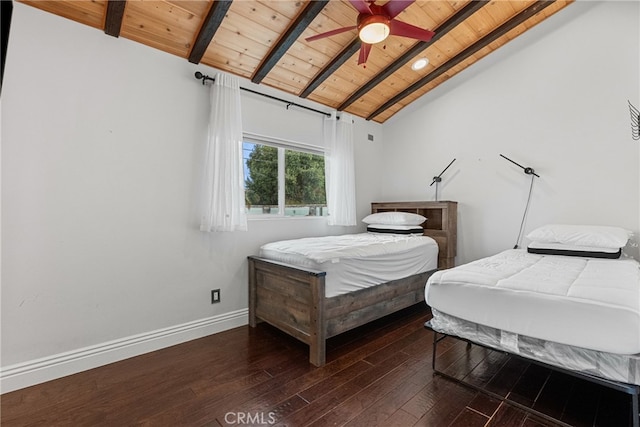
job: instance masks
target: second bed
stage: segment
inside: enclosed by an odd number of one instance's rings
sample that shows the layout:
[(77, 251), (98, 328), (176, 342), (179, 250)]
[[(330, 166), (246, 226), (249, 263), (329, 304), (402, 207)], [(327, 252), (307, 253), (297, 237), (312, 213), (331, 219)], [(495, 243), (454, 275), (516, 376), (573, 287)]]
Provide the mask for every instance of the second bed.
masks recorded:
[[(426, 325), (439, 334), (454, 336), (488, 347), (517, 355), (630, 394), (632, 398), (632, 425), (639, 426), (638, 401), (640, 378), (640, 264), (634, 259), (610, 259), (607, 253), (589, 251), (588, 256), (576, 256), (575, 245), (568, 252), (564, 249), (556, 250), (558, 244), (545, 242), (543, 246), (555, 248), (538, 253), (530, 253), (525, 249), (508, 250), (446, 271), (438, 272), (430, 278), (425, 289), (426, 301), (432, 309), (433, 317)], [(538, 252), (537, 243), (530, 245), (529, 251)]]

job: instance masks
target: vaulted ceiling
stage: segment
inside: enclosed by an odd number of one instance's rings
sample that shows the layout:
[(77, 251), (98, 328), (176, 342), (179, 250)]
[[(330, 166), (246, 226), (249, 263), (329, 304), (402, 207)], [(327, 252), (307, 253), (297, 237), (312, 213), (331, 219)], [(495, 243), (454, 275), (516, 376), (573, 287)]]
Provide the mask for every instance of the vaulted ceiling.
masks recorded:
[[(343, 27), (354, 26), (359, 13), (348, 0), (315, 1), (293, 0), (21, 0), (26, 4), (104, 31), (107, 36), (123, 37), (183, 58), (191, 62), (204, 64), (342, 111), (382, 123), (406, 106), (457, 74), (571, 3), (573, 0), (528, 1), (486, 0), (415, 1), (398, 14), (395, 19), (422, 28), (433, 30), (436, 34), (429, 42), (393, 35), (372, 47), (366, 63), (358, 66), (359, 51), (361, 44), (355, 29), (313, 41), (305, 41), (309, 37)], [(412, 69), (413, 61), (426, 57), (429, 62), (425, 68), (416, 71)], [(384, 5), (387, 1), (379, 0), (376, 4)]]

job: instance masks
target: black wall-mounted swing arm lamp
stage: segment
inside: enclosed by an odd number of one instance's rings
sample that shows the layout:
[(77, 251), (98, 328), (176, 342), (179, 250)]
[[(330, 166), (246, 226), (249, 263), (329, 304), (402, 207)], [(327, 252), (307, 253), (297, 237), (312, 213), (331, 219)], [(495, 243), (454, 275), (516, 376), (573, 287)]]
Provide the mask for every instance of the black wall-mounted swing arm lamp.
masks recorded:
[(433, 181), (430, 185), (431, 187), (434, 183), (436, 184), (435, 193), (435, 200), (438, 201), (438, 185), (442, 180), (442, 176), (447, 169), (451, 166), (456, 159), (454, 158), (441, 173), (437, 176), (433, 177)]
[(524, 173), (531, 176), (531, 181), (529, 191), (525, 208), (520, 226), (519, 232), (516, 240), (516, 244), (514, 245), (513, 249), (518, 249), (522, 236), (531, 200), (534, 178), (535, 177), (541, 178), (538, 174), (536, 174), (533, 168), (528, 167), (524, 167), (516, 162), (501, 154), (500, 156), (512, 163), (523, 169)]
[(442, 181), (442, 179), (441, 177), (448, 168), (455, 162), (456, 158), (454, 158), (448, 165), (438, 176), (434, 177), (432, 182), (430, 185), (431, 187), (434, 183), (438, 183)]
[(500, 156), (514, 164), (523, 169), (524, 173), (529, 175), (533, 175), (539, 178), (541, 177), (539, 175), (535, 173), (534, 169), (529, 167), (524, 167), (516, 162), (501, 154), (500, 155)]

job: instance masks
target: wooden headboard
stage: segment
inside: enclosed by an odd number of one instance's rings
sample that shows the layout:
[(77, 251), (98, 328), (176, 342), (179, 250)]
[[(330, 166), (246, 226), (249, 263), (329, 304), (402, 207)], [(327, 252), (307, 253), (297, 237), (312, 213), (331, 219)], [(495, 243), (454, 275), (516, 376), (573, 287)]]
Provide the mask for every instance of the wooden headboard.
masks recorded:
[(424, 229), (424, 235), (431, 237), (437, 242), (439, 249), (438, 267), (442, 269), (450, 268), (455, 265), (455, 260), (457, 244), (457, 202), (451, 201), (415, 201), (411, 202), (375, 202), (371, 203), (371, 213), (394, 211), (416, 213), (428, 218), (422, 225)]

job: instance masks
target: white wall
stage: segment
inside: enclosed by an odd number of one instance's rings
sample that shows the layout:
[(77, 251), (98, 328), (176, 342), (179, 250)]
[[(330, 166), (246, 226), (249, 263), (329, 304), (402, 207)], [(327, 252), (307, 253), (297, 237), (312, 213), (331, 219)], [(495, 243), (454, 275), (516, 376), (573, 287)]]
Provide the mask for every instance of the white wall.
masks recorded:
[[(2, 90), (2, 337), (1, 362), (4, 372), (36, 371), (43, 364), (55, 365), (70, 353), (79, 360), (107, 342), (112, 350), (128, 338), (164, 329), (208, 319), (224, 319), (229, 312), (246, 324), (247, 292), (247, 257), (266, 241), (312, 235), (338, 234), (357, 229), (328, 227), (324, 219), (307, 219), (249, 222), (249, 232), (205, 234), (198, 231), (196, 208), (197, 177), (207, 128), (208, 92), (193, 76), (197, 69), (209, 75), (216, 71), (129, 41), (110, 37), (96, 30), (16, 2)], [(246, 130), (288, 139), (318, 139), (322, 115), (285, 108), (285, 104), (245, 93)], [(359, 217), (367, 214), (371, 200), (379, 200), (379, 179), (376, 174), (382, 143), (381, 126), (358, 119), (355, 128)], [(210, 289), (221, 288), (222, 303), (210, 305)], [(102, 359), (101, 364), (137, 352), (135, 348)], [(21, 386), (4, 382), (2, 391)], [(375, 142), (366, 141), (368, 133), (375, 135)], [(48, 379), (45, 374), (31, 382)]]
[[(523, 165), (533, 167), (541, 177), (535, 181), (525, 233), (540, 225), (550, 222), (617, 225), (636, 232), (640, 229), (639, 206), (639, 143), (632, 140), (627, 100), (640, 102), (640, 2), (576, 2), (453, 78), (385, 124), (383, 198), (392, 200), (411, 199), (434, 199), (435, 186), (429, 187), (431, 180), (454, 158), (458, 159), (445, 174), (440, 189), (440, 199), (459, 201), (458, 264), (515, 246), (530, 184), (530, 176), (500, 157), (501, 153)], [(637, 246), (626, 250), (637, 258)]]

